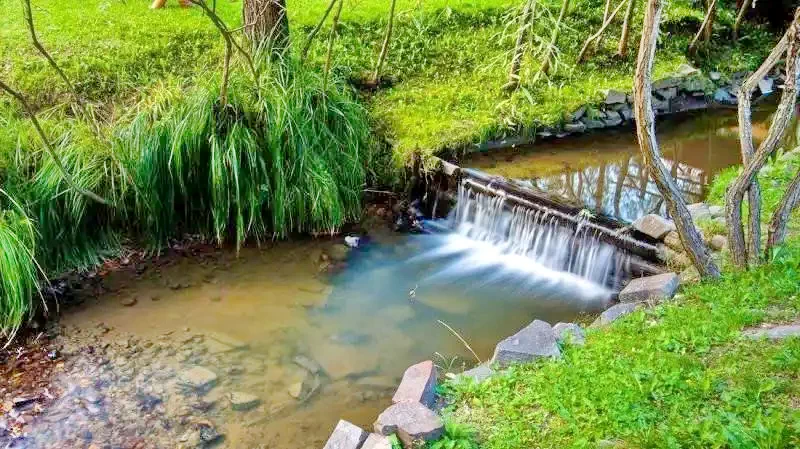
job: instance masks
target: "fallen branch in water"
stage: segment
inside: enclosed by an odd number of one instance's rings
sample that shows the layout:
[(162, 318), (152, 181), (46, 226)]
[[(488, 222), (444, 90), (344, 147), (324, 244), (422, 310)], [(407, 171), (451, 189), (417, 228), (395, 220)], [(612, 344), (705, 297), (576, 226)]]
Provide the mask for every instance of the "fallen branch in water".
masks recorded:
[(483, 363), (479, 356), (475, 352), (471, 347), (460, 334), (447, 324), (441, 320), (436, 321), (443, 326), (451, 332), (454, 336), (460, 340), (463, 345), (467, 348), (479, 364)]

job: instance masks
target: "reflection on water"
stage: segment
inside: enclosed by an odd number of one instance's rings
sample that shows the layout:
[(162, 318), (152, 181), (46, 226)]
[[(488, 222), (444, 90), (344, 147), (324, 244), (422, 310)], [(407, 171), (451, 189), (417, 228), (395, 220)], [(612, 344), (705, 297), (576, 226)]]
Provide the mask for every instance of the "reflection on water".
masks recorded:
[[(586, 280), (526, 261), (523, 265), (498, 254), (495, 246), (453, 234), (406, 236), (379, 231), (370, 244), (349, 254), (337, 274), (320, 274), (321, 261), (340, 258), (344, 245), (321, 241), (279, 242), (266, 249), (243, 249), (239, 258), (228, 252), (204, 258), (180, 258), (145, 269), (112, 273), (102, 282), (105, 293), (63, 314), (65, 366), (47, 388), (58, 398), (41, 418), (29, 424), (28, 447), (186, 447), (223, 434), (219, 447), (320, 448), (339, 418), (347, 419), (367, 429), (387, 404), (406, 366), (428, 358), (445, 368), (474, 364), (471, 354), (438, 320), (456, 329), (483, 360), (490, 359), (495, 343), (537, 318), (552, 322), (573, 320), (579, 313), (600, 311), (607, 303), (609, 291)], [(218, 376), (208, 393), (189, 389), (181, 378), (191, 368), (200, 366)], [(256, 396), (258, 404), (247, 410), (232, 404), (231, 393)], [(322, 367), (320, 375), (295, 363), (298, 355)]]
[[(617, 133), (589, 135), (574, 139), (538, 144), (528, 149), (521, 149), (477, 155), (464, 165), (502, 176), (527, 181), (539, 188), (577, 202), (598, 213), (616, 217), (626, 221), (632, 221), (645, 214), (665, 211), (663, 201), (643, 165), (634, 130), (628, 129)], [(662, 159), (688, 203), (702, 201), (707, 193), (707, 186), (716, 174), (726, 168), (740, 163), (737, 118), (732, 111), (702, 114), (683, 121), (669, 120), (660, 123), (659, 140), (661, 147)], [(767, 132), (767, 112), (755, 112), (754, 117), (754, 137), (759, 141)]]

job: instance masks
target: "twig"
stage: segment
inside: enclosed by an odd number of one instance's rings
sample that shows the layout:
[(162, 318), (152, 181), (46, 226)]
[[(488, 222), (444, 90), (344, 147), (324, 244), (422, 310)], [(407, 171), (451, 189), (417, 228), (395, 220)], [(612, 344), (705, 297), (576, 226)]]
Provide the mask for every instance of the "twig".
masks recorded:
[(536, 0), (527, 0), (520, 16), (520, 22), (518, 30), (507, 82), (503, 87), (503, 90), (513, 91), (519, 87), (520, 81), (520, 77), (519, 73), (524, 52), (524, 43), (526, 34), (529, 27), (530, 18), (534, 13), (536, 5)]
[(306, 60), (307, 54), (314, 39), (322, 27), (330, 13), (337, 0), (331, 0), (327, 7), (325, 12), (320, 20), (316, 26), (311, 32), (308, 37), (304, 46), (301, 53), (301, 62)]
[(329, 38), (327, 53), (324, 69), (323, 90), (327, 90), (327, 85), (332, 59), (334, 43), (337, 31), (338, 24), (343, 4), (343, 0), (338, 0), (338, 4), (336, 12), (333, 18)]
[(740, 28), (748, 9), (749, 9), (753, 0), (744, 0), (736, 18), (733, 29), (733, 40), (737, 41), (739, 37), (739, 32)]
[(0, 79), (0, 89), (6, 92), (17, 100), (31, 120), (37, 133), (43, 142), (45, 149), (51, 157), (67, 183), (70, 187), (85, 196), (103, 205), (111, 205), (108, 201), (94, 193), (81, 187), (75, 183), (72, 177), (66, 169), (61, 160), (55, 151), (41, 126), (33, 109), (22, 94), (14, 90)]
[(592, 43), (593, 42), (600, 38), (600, 37), (605, 30), (612, 22), (615, 17), (622, 7), (627, 2), (623, 0), (614, 10), (608, 17), (597, 32), (589, 37), (584, 44), (578, 56), (577, 63), (580, 64), (584, 62), (587, 56), (587, 54)]
[(540, 70), (536, 76), (537, 81), (540, 75), (546, 75), (549, 73), (551, 65), (551, 61), (553, 50), (556, 47), (562, 23), (566, 15), (569, 8), (569, 0), (563, 0), (562, 6), (556, 23), (552, 33), (551, 39), (549, 44), (545, 51), (545, 55)]
[(716, 9), (717, 0), (713, 0), (709, 6), (703, 21), (697, 33), (694, 37), (688, 48), (689, 55), (693, 55), (696, 53), (699, 40), (706, 32), (707, 27), (708, 27), (712, 17), (715, 13)]
[(437, 322), (449, 330), (454, 336), (458, 338), (461, 342), (471, 353), (478, 363), (480, 365), (482, 361), (471, 347), (460, 334), (447, 324), (441, 320), (437, 320)]
[(384, 40), (382, 46), (373, 76), (373, 82), (377, 87), (380, 77), (380, 72), (385, 60), (388, 51), (393, 29), (396, 0), (391, 0), (391, 4), (390, 9), (388, 22)]

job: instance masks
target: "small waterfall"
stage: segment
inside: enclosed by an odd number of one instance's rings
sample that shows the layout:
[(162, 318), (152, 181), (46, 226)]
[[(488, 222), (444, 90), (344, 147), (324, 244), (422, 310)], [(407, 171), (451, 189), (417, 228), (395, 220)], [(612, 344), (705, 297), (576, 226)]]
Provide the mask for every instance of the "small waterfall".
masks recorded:
[(511, 256), (521, 256), (553, 271), (569, 273), (585, 280), (617, 290), (621, 282), (629, 271), (630, 255), (601, 240), (599, 231), (579, 219), (576, 223), (565, 223), (562, 215), (544, 208), (537, 210), (515, 205), (508, 208), (504, 195), (489, 195), (472, 189), (463, 183), (459, 187), (456, 207), (450, 218), (450, 227), (456, 233), (473, 241), (490, 244), (504, 254)]

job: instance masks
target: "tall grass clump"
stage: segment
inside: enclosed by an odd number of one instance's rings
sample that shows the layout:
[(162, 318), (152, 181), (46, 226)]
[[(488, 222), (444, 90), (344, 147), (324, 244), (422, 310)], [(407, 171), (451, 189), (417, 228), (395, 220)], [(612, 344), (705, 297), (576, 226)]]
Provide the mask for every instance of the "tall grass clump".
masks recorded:
[(360, 200), (374, 148), (367, 113), (340, 84), (330, 83), (325, 89), (321, 75), (290, 61), (275, 62), (263, 60), (258, 84), (243, 74), (233, 74), (226, 105), (222, 106), (219, 87), (215, 80), (204, 82), (177, 95), (164, 95), (162, 100), (142, 107), (119, 137), (136, 189), (134, 210), (143, 234), (158, 242), (182, 232), (198, 233), (222, 241), (231, 235), (239, 246), (248, 237), (256, 240), (284, 236), (291, 232), (331, 232), (360, 214)]
[(21, 206), (10, 196), (4, 191), (0, 189), (0, 299), (0, 336), (10, 339), (14, 336), (26, 317), (32, 312), (34, 304), (33, 299), (40, 295), (39, 285), (40, 273), (35, 257), (36, 233), (34, 224), (25, 214)]

